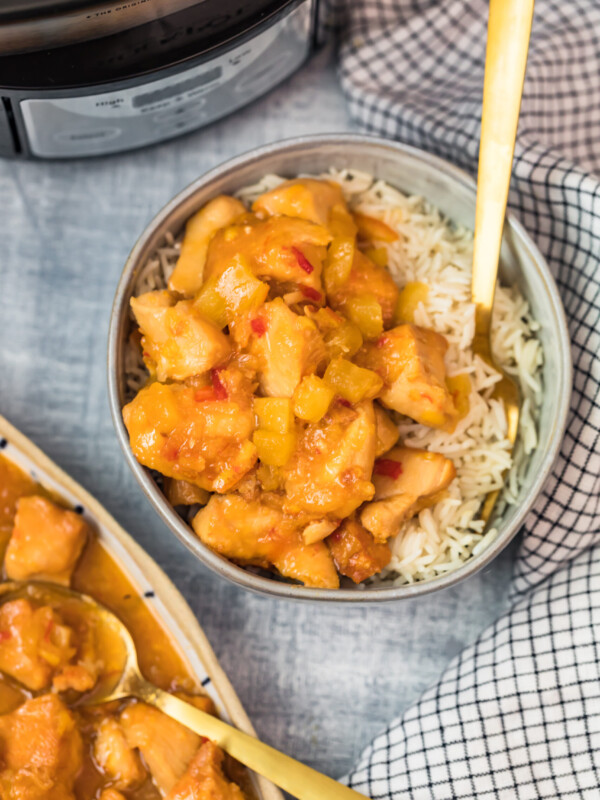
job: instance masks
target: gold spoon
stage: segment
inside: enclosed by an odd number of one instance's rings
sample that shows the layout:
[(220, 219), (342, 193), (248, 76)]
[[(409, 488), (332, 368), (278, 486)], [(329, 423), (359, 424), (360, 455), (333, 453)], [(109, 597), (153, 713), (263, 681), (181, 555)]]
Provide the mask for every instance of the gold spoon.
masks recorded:
[(146, 681), (140, 672), (135, 645), (128, 629), (111, 611), (91, 597), (59, 585), (40, 581), (30, 582), (12, 582), (0, 584), (0, 604), (19, 597), (26, 597), (52, 604), (81, 603), (101, 627), (102, 638), (109, 636), (120, 643), (122, 670), (113, 670), (101, 677), (92, 691), (77, 702), (76, 706), (93, 705), (133, 697), (155, 707), (201, 736), (209, 739), (237, 760), (300, 800), (365, 800), (364, 796), (267, 745), (221, 720), (193, 706)]
[[(507, 437), (513, 447), (517, 436), (520, 412), (520, 395), (518, 384), (495, 363), (491, 350), (491, 332), (492, 312), (506, 209), (533, 14), (534, 0), (490, 0), (484, 84), (476, 207), (472, 277), (472, 301), (475, 305), (475, 335), (472, 350), (503, 376), (494, 388), (493, 397), (503, 401), (507, 419)], [(496, 490), (487, 495), (481, 511), (482, 518), (487, 522), (500, 491)]]

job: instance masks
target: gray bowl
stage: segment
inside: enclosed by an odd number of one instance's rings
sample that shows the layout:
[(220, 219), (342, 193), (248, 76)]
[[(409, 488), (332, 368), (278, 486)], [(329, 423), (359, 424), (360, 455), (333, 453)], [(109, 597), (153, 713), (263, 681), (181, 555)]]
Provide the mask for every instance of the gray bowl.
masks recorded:
[(508, 284), (518, 283), (541, 327), (539, 334), (544, 352), (543, 380), (545, 389), (539, 422), (539, 443), (526, 468), (517, 503), (504, 509), (494, 522), (499, 532), (492, 544), (457, 570), (428, 581), (400, 586), (347, 587), (338, 590), (314, 589), (255, 574), (234, 564), (207, 548), (167, 501), (151, 475), (133, 456), (121, 412), (124, 401), (124, 347), (130, 326), (129, 302), (139, 271), (155, 249), (163, 243), (165, 232), (179, 233), (188, 217), (215, 195), (234, 192), (271, 172), (290, 177), (303, 173), (319, 173), (334, 168), (353, 168), (373, 174), (406, 192), (426, 197), (454, 222), (473, 229), (476, 185), (466, 173), (438, 158), (411, 147), (371, 137), (341, 134), (304, 137), (269, 145), (240, 156), (205, 174), (177, 195), (152, 221), (135, 245), (127, 261), (116, 292), (110, 325), (108, 348), (108, 374), (110, 406), (117, 435), (129, 465), (153, 507), (174, 535), (204, 564), (227, 580), (256, 592), (286, 598), (366, 603), (410, 598), (457, 584), (491, 562), (517, 533), (548, 476), (559, 449), (567, 419), (572, 381), (569, 338), (562, 305), (555, 285), (544, 259), (521, 225), (509, 216), (505, 229), (501, 259), (501, 279)]

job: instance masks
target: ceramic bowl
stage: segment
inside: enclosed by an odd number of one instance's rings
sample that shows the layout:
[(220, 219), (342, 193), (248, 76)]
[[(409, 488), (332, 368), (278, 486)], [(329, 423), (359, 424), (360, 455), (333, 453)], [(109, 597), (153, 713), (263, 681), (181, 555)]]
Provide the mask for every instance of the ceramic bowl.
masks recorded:
[(526, 463), (517, 502), (504, 508), (491, 522), (499, 531), (491, 544), (458, 569), (431, 580), (398, 586), (384, 583), (371, 586), (344, 586), (338, 590), (315, 589), (259, 574), (236, 565), (207, 548), (168, 502), (149, 471), (137, 462), (131, 451), (121, 412), (125, 400), (124, 351), (131, 326), (129, 304), (138, 274), (152, 253), (165, 242), (165, 233), (179, 234), (188, 218), (211, 198), (221, 193), (231, 194), (273, 172), (289, 178), (306, 173), (318, 174), (333, 168), (353, 168), (379, 177), (406, 193), (425, 197), (453, 222), (473, 229), (477, 185), (466, 173), (439, 158), (409, 146), (362, 135), (320, 135), (279, 142), (246, 153), (201, 176), (166, 205), (144, 231), (131, 252), (117, 288), (110, 325), (108, 349), (108, 376), (111, 411), (118, 437), (128, 463), (151, 504), (173, 534), (206, 566), (233, 583), (263, 594), (287, 598), (356, 603), (380, 602), (409, 598), (454, 585), (488, 565), (515, 536), (547, 478), (561, 442), (567, 418), (572, 381), (569, 338), (563, 309), (555, 284), (544, 259), (522, 226), (509, 215), (506, 222), (501, 257), (500, 278), (507, 285), (517, 284), (529, 302), (535, 319), (540, 323), (539, 336), (544, 350), (543, 381), (544, 389), (539, 421), (539, 444)]

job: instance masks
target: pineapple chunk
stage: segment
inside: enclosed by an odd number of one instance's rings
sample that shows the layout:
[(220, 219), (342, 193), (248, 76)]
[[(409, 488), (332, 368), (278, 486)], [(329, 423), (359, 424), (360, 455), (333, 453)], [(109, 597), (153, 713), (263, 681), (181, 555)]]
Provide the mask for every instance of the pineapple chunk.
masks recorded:
[(345, 519), (338, 529), (327, 538), (327, 544), (333, 557), (338, 572), (350, 578), (357, 584), (380, 572), (391, 561), (391, 550), (386, 543), (376, 542), (373, 536), (362, 525), (351, 519)]
[(395, 321), (399, 324), (407, 322), (410, 323), (414, 322), (414, 316), (419, 303), (427, 301), (429, 288), (426, 283), (416, 282), (408, 282), (401, 291), (398, 300), (395, 313)]
[(338, 356), (343, 356), (347, 358), (351, 358), (359, 351), (363, 344), (363, 337), (359, 328), (352, 322), (345, 320), (338, 328), (324, 337), (325, 344), (329, 358), (332, 359)]
[(384, 268), (388, 266), (388, 255), (387, 251), (384, 246), (377, 248), (371, 248), (365, 251), (365, 255), (374, 263), (378, 266)]
[(253, 438), (253, 442), (256, 448), (258, 457), (261, 462), (269, 466), (283, 466), (288, 463), (294, 451), (296, 443), (296, 437), (294, 433), (278, 433), (267, 430), (257, 429), (254, 433)]
[(456, 408), (456, 422), (466, 417), (470, 409), (470, 404), (469, 397), (471, 390), (471, 382), (468, 374), (461, 374), (446, 378), (446, 384)]
[(357, 403), (364, 399), (371, 399), (379, 393), (384, 383), (379, 376), (371, 370), (362, 368), (343, 358), (337, 357), (330, 362), (324, 374), (324, 381), (331, 386), (336, 393), (351, 403)]
[(34, 495), (27, 497), (21, 497), (18, 502), (13, 531), (7, 547), (4, 564), (7, 577), (13, 580), (46, 580), (65, 585), (69, 584), (71, 576), (89, 535), (88, 525), (81, 516), (72, 511), (62, 508), (44, 497)]
[[(273, 492), (281, 490), (283, 487), (284, 481), (281, 469), (278, 467), (270, 466), (260, 462), (257, 467), (256, 474), (257, 480), (263, 492)], [(256, 499), (253, 497), (251, 498), (244, 498), (247, 499)]]
[(359, 212), (353, 212), (353, 218), (358, 230), (358, 237), (370, 241), (381, 241), (389, 243), (399, 240), (399, 234), (383, 221), (375, 217)]
[(381, 406), (376, 403), (374, 404), (376, 427), (376, 438), (377, 436), (375, 457), (378, 458), (388, 451), (397, 443), (399, 436), (399, 431), (397, 426), (390, 418)]
[(254, 398), (253, 406), (257, 421), (257, 427), (264, 430), (280, 434), (286, 434), (293, 430), (294, 423), (292, 407), (292, 401), (288, 398), (278, 398), (271, 397), (267, 398)]
[(319, 541), (309, 545), (304, 542), (297, 522), (283, 514), (277, 495), (265, 495), (257, 500), (249, 501), (234, 493), (223, 496), (213, 495), (206, 507), (200, 510), (193, 520), (192, 525), (196, 533), (205, 544), (218, 553), (237, 562), (257, 565), (267, 568), (274, 566), (283, 576), (303, 582), (308, 586), (327, 588), (337, 588), (339, 581), (329, 552), (324, 543)]
[(365, 339), (373, 339), (378, 337), (383, 331), (383, 316), (382, 307), (373, 293), (367, 293), (359, 296), (349, 297), (345, 304), (344, 309), (350, 319), (358, 328)]
[(211, 322), (203, 316), (191, 300), (175, 301), (175, 297), (167, 292), (149, 292), (131, 300), (131, 306), (143, 336), (141, 343), (145, 355), (155, 367), (156, 376), (159, 381), (173, 380), (181, 381), (191, 376), (205, 372), (225, 360), (231, 351), (227, 337)]
[(186, 224), (186, 228), (179, 258), (169, 281), (169, 289), (190, 297), (202, 287), (204, 269), (209, 243), (216, 232), (232, 223), (247, 211), (239, 200), (228, 196), (220, 196), (213, 199), (191, 217)]
[(255, 277), (244, 257), (238, 254), (233, 259), (232, 263), (221, 272), (211, 276), (203, 286), (196, 298), (195, 305), (199, 310), (212, 319), (221, 328), (232, 322), (240, 315), (258, 308), (266, 299), (269, 292), (269, 286)]
[(113, 783), (114, 789), (130, 789), (142, 783), (146, 778), (146, 772), (137, 753), (128, 743), (123, 730), (117, 720), (113, 717), (104, 717), (97, 727), (96, 737), (93, 743), (93, 755), (96, 762), (103, 772)]
[(448, 345), (443, 336), (433, 331), (407, 324), (385, 332), (376, 342), (365, 344), (355, 358), (360, 365), (375, 370), (383, 379), (386, 384), (378, 396), (382, 403), (428, 427), (450, 429), (455, 425), (456, 409), (446, 385), (444, 357)]
[(221, 331), (228, 323), (229, 316), (225, 299), (217, 289), (218, 277), (213, 276), (205, 282), (197, 294), (194, 301), (194, 309), (204, 318), (209, 321), (217, 328)]
[(318, 422), (326, 413), (334, 397), (335, 393), (333, 389), (325, 383), (322, 379), (315, 375), (311, 375), (304, 378), (296, 389), (293, 399), (295, 415), (299, 418), (314, 423)]
[(217, 279), (217, 290), (225, 298), (229, 319), (243, 313), (259, 307), (266, 299), (269, 292), (269, 286), (255, 277), (246, 259), (240, 255), (235, 256), (231, 265), (224, 269)]
[(123, 794), (117, 790), (113, 788), (109, 788), (103, 790), (99, 797), (99, 800), (127, 800)]
[(328, 307), (316, 309), (307, 306), (304, 313), (314, 322), (323, 337), (329, 360), (338, 356), (350, 358), (357, 353), (363, 343), (363, 338), (359, 329), (355, 324)]
[(315, 372), (326, 359), (326, 350), (321, 336), (315, 324), (308, 318), (297, 314), (289, 308), (280, 297), (264, 305), (261, 311), (261, 319), (264, 326), (252, 334), (248, 351), (257, 358), (260, 387), (263, 395), (280, 398), (291, 398), (296, 388), (304, 376)]
[(341, 289), (349, 279), (356, 252), (354, 236), (340, 236), (333, 239), (328, 251), (326, 261), (323, 268), (323, 278), (326, 291), (328, 296)]
[(346, 280), (340, 285), (333, 289), (327, 288), (328, 303), (335, 309), (347, 314), (346, 307), (351, 299), (359, 301), (369, 295), (371, 304), (374, 298), (381, 308), (381, 312), (376, 311), (377, 320), (380, 312), (383, 322), (383, 327), (392, 325), (400, 291), (387, 269), (374, 263), (364, 254), (357, 250), (354, 255), (351, 270)]

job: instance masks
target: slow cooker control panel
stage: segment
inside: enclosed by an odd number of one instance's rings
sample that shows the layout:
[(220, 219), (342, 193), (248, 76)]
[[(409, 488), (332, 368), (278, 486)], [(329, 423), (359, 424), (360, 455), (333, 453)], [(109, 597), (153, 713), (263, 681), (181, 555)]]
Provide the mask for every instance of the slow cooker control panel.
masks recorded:
[(244, 42), (198, 65), (133, 87), (80, 96), (25, 99), (19, 103), (30, 150), (35, 156), (61, 158), (106, 154), (154, 143), (200, 127), (227, 114), (264, 93), (295, 71), (307, 56), (311, 45), (312, 3), (306, 2)]

